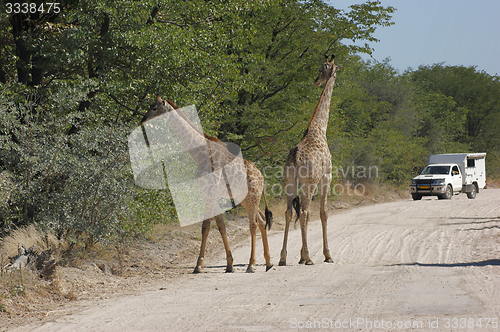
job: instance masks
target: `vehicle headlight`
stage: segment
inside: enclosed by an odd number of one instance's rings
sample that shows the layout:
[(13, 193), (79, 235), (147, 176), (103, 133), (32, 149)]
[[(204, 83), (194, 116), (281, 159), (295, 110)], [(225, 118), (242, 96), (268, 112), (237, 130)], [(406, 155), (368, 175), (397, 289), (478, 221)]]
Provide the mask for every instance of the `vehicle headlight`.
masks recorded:
[(411, 180), (411, 185), (415, 185), (416, 184), (416, 180), (414, 179)]
[(443, 186), (445, 185), (444, 179), (435, 179), (432, 183), (432, 185)]

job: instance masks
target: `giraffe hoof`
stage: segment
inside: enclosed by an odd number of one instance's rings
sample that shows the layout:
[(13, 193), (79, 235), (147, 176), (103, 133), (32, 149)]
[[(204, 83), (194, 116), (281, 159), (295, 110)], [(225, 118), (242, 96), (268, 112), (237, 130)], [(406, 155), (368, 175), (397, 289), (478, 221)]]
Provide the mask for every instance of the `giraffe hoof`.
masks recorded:
[(246, 273), (254, 273), (255, 271), (255, 269), (253, 267), (249, 266), (246, 271)]
[(333, 259), (330, 257), (328, 258), (327, 258), (323, 261), (329, 263), (333, 263)]
[(286, 261), (280, 261), (279, 264), (279, 266), (286, 266)]
[(226, 268), (225, 273), (233, 273), (233, 269), (231, 268)]
[(305, 264), (306, 265), (314, 265), (314, 263), (313, 262), (309, 260), (310, 261), (306, 261)]
[(271, 266), (266, 266), (266, 272), (270, 270), (273, 266), (274, 265), (269, 265)]
[(201, 266), (196, 266), (193, 272), (193, 274), (197, 274), (201, 273)]

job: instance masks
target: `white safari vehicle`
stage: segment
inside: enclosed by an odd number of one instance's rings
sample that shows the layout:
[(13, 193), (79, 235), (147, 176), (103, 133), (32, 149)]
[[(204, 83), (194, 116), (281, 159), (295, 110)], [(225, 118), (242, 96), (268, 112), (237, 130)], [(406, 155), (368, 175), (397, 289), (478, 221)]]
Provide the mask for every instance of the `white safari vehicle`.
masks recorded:
[(428, 166), (422, 171), (420, 175), (412, 179), (410, 190), (413, 200), (419, 200), (424, 196), (436, 196), (440, 199), (450, 199), (453, 194), (466, 193), (468, 198), (474, 199), (479, 190), (486, 188), (486, 180), (485, 161), (486, 153), (464, 153), (460, 154), (447, 154), (431, 155), (429, 159)]

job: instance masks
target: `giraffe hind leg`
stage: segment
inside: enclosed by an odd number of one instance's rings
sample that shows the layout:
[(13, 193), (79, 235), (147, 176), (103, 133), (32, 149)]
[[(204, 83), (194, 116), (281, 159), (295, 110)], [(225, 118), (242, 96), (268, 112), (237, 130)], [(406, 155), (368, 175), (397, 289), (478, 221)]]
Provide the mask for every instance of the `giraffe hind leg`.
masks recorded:
[(292, 217), (292, 208), (291, 204), (287, 204), (289, 205), (285, 213), (285, 218), (286, 222), (285, 226), (284, 235), (283, 245), (280, 256), (279, 266), (286, 266), (287, 246), (289, 228)]
[(309, 185), (311, 186), (307, 186), (305, 192), (303, 192), (303, 197), (301, 205), (301, 213), (299, 218), (300, 222), (302, 241), (301, 256), (299, 264), (312, 265), (314, 264), (311, 259), (309, 254), (307, 242), (307, 230), (309, 218), (309, 209), (310, 203), (314, 190), (315, 186)]
[(294, 205), (296, 201), (295, 199), (297, 195), (298, 184), (296, 176), (296, 169), (287, 164), (284, 169), (286, 169), (284, 183), (285, 192), (287, 199), (287, 208), (285, 212), (285, 229), (284, 233), (283, 246), (281, 251), (280, 256), (279, 266), (286, 266), (287, 248), (288, 235), (289, 231), (290, 224), (293, 214)]
[(261, 217), (263, 214), (260, 210), (257, 219), (258, 223), (257, 224), (260, 230), (263, 244), (264, 256), (266, 263), (266, 272), (270, 270), (273, 266), (271, 262), (271, 258), (270, 253), (268, 242), (267, 232), (265, 219)]
[(249, 213), (249, 222), (251, 237), (251, 252), (248, 267), (246, 271), (248, 273), (254, 273), (255, 271), (255, 267), (256, 261), (255, 257), (256, 237), (256, 229), (255, 214), (253, 213)]

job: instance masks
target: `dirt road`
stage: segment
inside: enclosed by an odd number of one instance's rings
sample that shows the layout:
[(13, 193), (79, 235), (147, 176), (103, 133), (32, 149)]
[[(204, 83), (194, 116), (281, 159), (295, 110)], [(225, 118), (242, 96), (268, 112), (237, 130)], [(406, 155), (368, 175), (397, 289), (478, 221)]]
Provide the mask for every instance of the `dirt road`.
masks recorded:
[[(311, 222), (309, 234), (310, 253), (315, 265), (311, 266), (299, 265), (300, 229), (291, 230), (288, 251), (288, 267), (277, 267), (282, 241), (282, 232), (277, 232), (269, 238), (274, 268), (266, 273), (260, 244), (258, 250), (258, 265), (256, 274), (244, 274), (249, 253), (248, 242), (234, 250), (236, 273), (224, 274), (224, 258), (215, 264), (208, 262), (203, 274), (197, 275), (188, 274), (138, 295), (104, 301), (75, 314), (60, 317), (39, 327), (27, 326), (15, 331), (276, 331), (315, 330), (418, 330), (448, 331), (453, 330), (500, 331), (500, 188), (480, 191), (475, 200), (468, 200), (465, 195), (454, 196), (450, 201), (425, 198), (420, 201), (410, 200), (367, 206), (332, 215), (329, 219), (329, 238), (333, 264), (323, 263), (321, 234), (319, 221)], [(191, 270), (193, 266), (178, 267)]]

